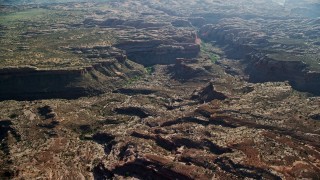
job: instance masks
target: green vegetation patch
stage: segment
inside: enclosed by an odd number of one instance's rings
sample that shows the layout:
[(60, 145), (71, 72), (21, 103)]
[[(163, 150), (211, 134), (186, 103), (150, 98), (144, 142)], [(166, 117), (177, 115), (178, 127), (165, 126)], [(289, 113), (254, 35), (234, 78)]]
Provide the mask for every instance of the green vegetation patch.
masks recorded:
[(128, 81), (127, 79), (125, 86), (128, 86), (138, 81), (143, 77), (141, 76), (137, 76), (139, 75), (135, 76), (134, 77), (129, 79)]
[(207, 57), (211, 60), (212, 63), (216, 63), (220, 58), (220, 55), (217, 54), (217, 51), (219, 51), (219, 49), (216, 49), (212, 44), (208, 43), (206, 43), (202, 42), (200, 47), (201, 53), (202, 56)]
[(145, 67), (145, 69), (146, 73), (150, 75), (155, 71), (153, 66), (148, 66), (150, 67)]

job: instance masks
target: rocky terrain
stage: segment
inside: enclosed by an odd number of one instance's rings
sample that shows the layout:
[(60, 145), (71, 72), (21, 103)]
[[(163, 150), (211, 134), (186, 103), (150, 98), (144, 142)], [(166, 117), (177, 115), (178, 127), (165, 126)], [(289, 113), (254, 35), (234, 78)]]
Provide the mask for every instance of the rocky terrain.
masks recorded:
[(319, 2), (312, 0), (279, 2), (263, 0), (213, 1), (174, 0), (168, 1), (145, 0), (99, 1), (78, 2), (61, 0), (56, 2), (40, 1), (26, 1), (22, 4), (1, 0), (0, 39), (0, 137), (0, 179), (320, 179), (320, 107), (319, 89), (320, 71), (319, 60), (320, 39)]
[[(319, 70), (319, 47), (318, 43), (319, 31), (319, 19), (304, 19), (268, 20), (245, 20), (237, 18), (222, 19), (218, 24), (212, 25), (205, 25), (200, 29), (200, 33), (203, 38), (209, 41), (213, 40), (220, 44), (225, 45), (227, 56), (232, 58), (245, 59), (244, 63), (248, 63), (246, 70), (250, 77), (250, 81), (254, 82), (275, 81), (283, 81), (288, 80), (295, 89), (306, 91), (319, 95), (319, 82), (320, 77)], [(290, 26), (295, 23), (299, 24), (294, 27)], [(283, 31), (287, 32), (284, 36)]]

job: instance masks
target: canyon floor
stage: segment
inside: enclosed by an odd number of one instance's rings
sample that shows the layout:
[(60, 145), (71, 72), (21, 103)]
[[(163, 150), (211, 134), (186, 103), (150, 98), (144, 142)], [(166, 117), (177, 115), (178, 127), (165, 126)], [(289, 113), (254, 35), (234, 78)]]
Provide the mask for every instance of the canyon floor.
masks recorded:
[(69, 2), (29, 4), (1, 4), (0, 28), (0, 179), (320, 179), (320, 61), (319, 57), (320, 39), (319, 2), (311, 0), (300, 2), (288, 1), (283, 5), (263, 0), (253, 2), (245, 0), (235, 1), (181, 1), (132, 0), (96, 2)]

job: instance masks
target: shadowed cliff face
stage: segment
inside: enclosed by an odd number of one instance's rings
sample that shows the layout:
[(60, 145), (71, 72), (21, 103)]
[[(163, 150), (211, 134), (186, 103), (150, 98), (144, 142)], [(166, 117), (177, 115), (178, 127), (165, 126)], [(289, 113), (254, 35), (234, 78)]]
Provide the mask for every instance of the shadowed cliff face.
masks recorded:
[(27, 100), (50, 99), (60, 98), (65, 99), (75, 99), (80, 97), (97, 95), (111, 90), (132, 78), (141, 76), (145, 73), (141, 66), (127, 59), (127, 56), (120, 50), (110, 46), (95, 46), (91, 48), (85, 47), (80, 47), (66, 48), (66, 51), (70, 51), (75, 54), (79, 54), (91, 61), (91, 65), (80, 67), (70, 67), (58, 69), (39, 69), (35, 67), (28, 66), (24, 67), (10, 67), (0, 69), (0, 100)]
[(153, 46), (151, 41), (149, 45), (148, 42), (144, 45), (139, 45), (139, 42), (137, 42), (133, 45), (128, 47), (126, 43), (126, 45), (117, 45), (118, 48), (123, 49), (127, 51), (128, 58), (132, 60), (145, 66), (150, 66), (158, 64), (174, 64), (176, 60), (176, 58), (192, 58), (197, 57), (200, 51), (200, 46), (196, 44), (182, 44), (165, 45)]
[[(101, 62), (89, 67), (77, 70), (43, 70), (18, 68), (4, 69), (0, 70), (0, 100), (26, 100), (49, 99), (61, 98), (64, 99), (73, 99), (85, 96), (90, 96), (97, 95), (110, 90), (129, 79), (134, 77), (143, 75), (143, 71), (140, 66), (134, 67), (129, 67), (130, 62), (125, 61), (123, 62), (118, 62), (118, 60), (113, 60), (111, 61)], [(124, 67), (119, 71), (114, 67), (119, 65)], [(109, 84), (111, 80), (113, 84)]]
[(249, 62), (246, 72), (250, 75), (249, 80), (252, 82), (283, 81), (289, 81), (292, 86), (296, 89), (300, 91), (309, 92), (315, 95), (320, 95), (319, 86), (320, 88), (320, 73), (316, 72), (307, 72), (307, 65), (302, 62), (298, 61), (279, 61), (272, 59), (267, 58), (269, 57), (258, 57), (248, 56)]
[(66, 98), (70, 99), (79, 97), (85, 95), (89, 95), (90, 93), (86, 91), (84, 87), (72, 87), (71, 83), (76, 83), (81, 81), (81, 71), (75, 73), (69, 72), (65, 72), (61, 73), (57, 72), (39, 72), (35, 71), (33, 72), (25, 73), (21, 72), (17, 74), (8, 74), (2, 75), (0, 79), (1, 85), (0, 92), (1, 96), (0, 100), (7, 100), (11, 99), (20, 100), (32, 100), (36, 99), (57, 98)]

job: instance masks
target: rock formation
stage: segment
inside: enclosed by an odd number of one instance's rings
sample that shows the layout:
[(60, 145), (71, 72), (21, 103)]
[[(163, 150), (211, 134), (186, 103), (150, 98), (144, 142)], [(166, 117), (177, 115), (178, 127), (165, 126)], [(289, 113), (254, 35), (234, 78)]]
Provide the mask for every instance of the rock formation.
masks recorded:
[(215, 179), (320, 179), (320, 122), (319, 73), (319, 19), (314, 17), (317, 13), (317, 0), (289, 1), (283, 4), (268, 0), (198, 0), (173, 0), (167, 1), (147, 0), (95, 1), (80, 2), (72, 0), (46, 1), (25, 1), (7, 2), (0, 1), (1, 7), (0, 26), (0, 179)]

